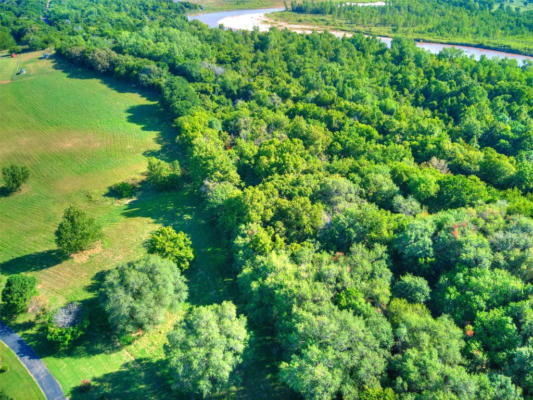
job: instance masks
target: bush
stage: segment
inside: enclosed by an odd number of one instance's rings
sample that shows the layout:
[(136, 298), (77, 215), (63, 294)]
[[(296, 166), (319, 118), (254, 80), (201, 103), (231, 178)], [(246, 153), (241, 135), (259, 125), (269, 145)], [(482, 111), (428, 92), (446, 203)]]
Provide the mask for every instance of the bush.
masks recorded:
[(148, 160), (148, 182), (154, 186), (159, 190), (168, 190), (178, 188), (181, 176), (181, 169), (178, 162), (168, 163), (150, 156)]
[(136, 189), (136, 185), (128, 182), (121, 182), (116, 184), (111, 187), (111, 190), (114, 195), (119, 198), (128, 198), (132, 197)]
[(47, 339), (54, 344), (61, 350), (65, 350), (67, 349), (86, 332), (89, 324), (88, 318), (84, 316), (82, 307), (77, 303), (69, 303), (64, 307), (60, 308), (53, 314), (49, 318), (47, 328)]
[(29, 176), (29, 169), (25, 166), (20, 166), (12, 164), (12, 165), (3, 168), (2, 173), (4, 181), (5, 188), (11, 193), (18, 191), (22, 185), (28, 180)]
[(90, 217), (83, 211), (74, 206), (70, 206), (65, 211), (62, 221), (59, 225), (55, 233), (57, 246), (65, 253), (69, 255), (88, 248), (88, 247), (102, 236), (101, 230), (100, 226), (96, 223), (95, 219)]
[(28, 307), (30, 299), (37, 294), (36, 283), (36, 279), (33, 277), (22, 275), (13, 275), (8, 278), (2, 293), (2, 300), (4, 303), (4, 310), (8, 315), (13, 316), (24, 312)]
[(186, 270), (194, 257), (193, 252), (191, 239), (185, 232), (177, 232), (171, 227), (162, 227), (153, 233), (150, 238), (148, 244), (148, 249), (149, 253), (156, 254), (164, 258), (171, 259), (178, 267), (182, 271)]
[(170, 308), (174, 308), (185, 300), (187, 296), (187, 287), (185, 278), (179, 272), (174, 263), (156, 256), (148, 256), (139, 260), (122, 265), (108, 272), (103, 283), (100, 296), (103, 307), (107, 314), (109, 322), (113, 329), (119, 333), (130, 333), (140, 329), (146, 330), (162, 322), (165, 311)]

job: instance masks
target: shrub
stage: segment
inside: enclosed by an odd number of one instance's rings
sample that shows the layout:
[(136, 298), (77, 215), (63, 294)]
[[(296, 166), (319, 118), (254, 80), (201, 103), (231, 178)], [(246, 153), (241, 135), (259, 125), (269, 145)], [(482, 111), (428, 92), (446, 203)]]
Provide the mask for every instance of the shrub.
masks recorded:
[(119, 198), (127, 198), (132, 197), (136, 189), (136, 185), (133, 184), (128, 182), (121, 182), (116, 184), (111, 187), (111, 190), (114, 195)]
[(2, 173), (5, 187), (10, 193), (18, 191), (22, 185), (28, 180), (29, 176), (29, 169), (25, 166), (20, 166), (12, 164), (12, 165), (3, 168)]
[(95, 219), (90, 217), (83, 211), (74, 206), (71, 206), (65, 210), (63, 218), (55, 233), (57, 246), (65, 253), (69, 255), (88, 248), (88, 247), (102, 236), (101, 230), (100, 226), (96, 223)]
[(148, 182), (159, 190), (170, 190), (178, 187), (181, 176), (181, 169), (179, 163), (176, 161), (170, 163), (151, 157), (148, 160)]
[(86, 332), (89, 322), (87, 317), (83, 315), (83, 310), (80, 304), (76, 303), (70, 303), (63, 307), (58, 309), (54, 314), (50, 315), (47, 327), (47, 339), (54, 344), (61, 350), (65, 350), (67, 349)]
[(172, 261), (177, 265), (180, 270), (186, 270), (194, 257), (193, 252), (191, 239), (185, 232), (177, 232), (171, 227), (163, 227), (152, 233), (148, 243), (148, 249), (149, 253), (156, 254), (164, 258), (170, 259)]
[(30, 299), (37, 294), (36, 283), (36, 279), (33, 277), (22, 275), (13, 275), (8, 278), (2, 293), (2, 300), (4, 303), (5, 310), (7, 314), (12, 316), (24, 312), (28, 307)]

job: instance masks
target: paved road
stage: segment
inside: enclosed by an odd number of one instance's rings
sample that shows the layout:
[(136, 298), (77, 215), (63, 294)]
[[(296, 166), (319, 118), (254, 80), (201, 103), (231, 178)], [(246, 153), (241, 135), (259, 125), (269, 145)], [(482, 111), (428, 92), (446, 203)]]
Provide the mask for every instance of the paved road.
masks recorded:
[(52, 375), (40, 358), (35, 352), (22, 338), (6, 325), (0, 322), (0, 339), (17, 355), (20, 360), (26, 367), (34, 378), (38, 383), (48, 400), (66, 400), (61, 387), (57, 381)]

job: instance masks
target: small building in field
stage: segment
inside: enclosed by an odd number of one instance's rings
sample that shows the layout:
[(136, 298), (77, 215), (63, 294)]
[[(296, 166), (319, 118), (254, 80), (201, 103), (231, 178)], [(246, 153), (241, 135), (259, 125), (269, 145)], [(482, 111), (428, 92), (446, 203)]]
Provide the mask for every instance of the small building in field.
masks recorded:
[(12, 53), (11, 56), (11, 58), (16, 58), (16, 54), (14, 53)]
[(42, 58), (43, 59), (48, 59), (49, 58), (49, 54), (47, 53), (43, 53)]

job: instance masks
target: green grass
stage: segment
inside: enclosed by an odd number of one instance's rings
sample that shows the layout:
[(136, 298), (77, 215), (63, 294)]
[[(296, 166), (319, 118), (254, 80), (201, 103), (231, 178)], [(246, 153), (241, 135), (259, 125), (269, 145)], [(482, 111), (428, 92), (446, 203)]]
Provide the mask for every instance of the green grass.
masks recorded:
[[(106, 195), (110, 185), (125, 180), (141, 180), (146, 169), (146, 155), (155, 154), (167, 155), (172, 133), (171, 126), (157, 105), (155, 94), (141, 93), (132, 86), (109, 79), (102, 80), (93, 74), (55, 60), (39, 60), (40, 53), (29, 53), (24, 56), (23, 66), (28, 73), (14, 78), (0, 90), (1, 117), (0, 138), (0, 166), (12, 163), (24, 164), (30, 168), (31, 176), (20, 192), (0, 199), (0, 273), (4, 278), (10, 274), (24, 272), (35, 276), (38, 281), (39, 301), (52, 309), (69, 301), (90, 301), (95, 296), (94, 277), (101, 271), (144, 254), (143, 243), (151, 231), (163, 224), (174, 223), (175, 227), (187, 231), (193, 238), (197, 260), (191, 268), (189, 276), (193, 301), (206, 304), (228, 298), (227, 286), (219, 272), (227, 269), (218, 267), (225, 261), (218, 239), (203, 216), (196, 213), (197, 198), (189, 191), (163, 194), (152, 193), (149, 189), (142, 190), (136, 199), (128, 201), (115, 199)], [(57, 354), (50, 350), (31, 315), (23, 315), (12, 325), (35, 347), (67, 393), (86, 379), (111, 379), (133, 360), (150, 356), (150, 364), (160, 357), (169, 323), (125, 349), (101, 332), (92, 333), (73, 353)], [(63, 260), (57, 252), (54, 242), (54, 232), (64, 210), (69, 204), (76, 204), (96, 218), (103, 228), (105, 238), (101, 244), (81, 256)], [(143, 368), (130, 370), (128, 377), (151, 389), (146, 393), (156, 393), (169, 387), (153, 384)], [(9, 70), (10, 58), (0, 58), (0, 71)], [(177, 316), (169, 316), (169, 322)]]
[[(177, 155), (174, 144), (175, 134), (163, 111), (158, 108), (155, 95), (112, 79), (102, 79), (94, 74), (55, 59), (40, 60), (40, 53), (27, 53), (20, 59), (28, 74), (12, 77), (13, 81), (0, 87), (0, 167), (9, 163), (24, 164), (30, 168), (31, 176), (21, 191), (0, 200), (0, 284), (9, 274), (26, 273), (37, 277), (40, 303), (51, 310), (70, 301), (83, 301), (91, 312), (91, 326), (88, 334), (71, 352), (59, 353), (48, 345), (42, 328), (33, 314), (24, 314), (10, 324), (35, 348), (71, 399), (94, 399), (106, 391), (114, 399), (158, 399), (171, 397), (169, 384), (164, 374), (163, 349), (167, 334), (183, 311), (167, 315), (165, 323), (140, 337), (132, 344), (124, 346), (106, 330), (106, 324), (96, 300), (100, 272), (140, 256), (145, 252), (143, 244), (151, 232), (162, 225), (171, 225), (190, 234), (196, 257), (186, 274), (189, 282), (189, 302), (195, 305), (217, 303), (228, 299), (237, 301), (235, 278), (228, 257), (228, 247), (199, 206), (201, 199), (189, 188), (174, 192), (155, 193), (144, 185), (132, 200), (117, 200), (107, 195), (109, 186), (124, 180), (142, 180), (147, 163), (146, 155), (158, 155), (163, 158)], [(88, 252), (65, 260), (58, 254), (54, 241), (54, 232), (65, 208), (74, 203), (96, 218), (103, 228), (104, 240)], [(265, 399), (289, 397), (275, 379), (274, 355), (262, 336), (250, 350), (254, 352), (254, 360), (241, 367), (242, 384), (221, 397)], [(83, 393), (76, 389), (85, 378), (95, 385), (89, 392)], [(0, 71), (8, 71), (12, 59), (0, 58)]]
[(0, 82), (5, 82), (9, 81), (15, 77), (17, 71), (17, 67), (20, 61), (21, 61), (21, 57), (19, 56), (15, 58), (11, 58), (9, 54), (4, 53), (0, 53)]
[(27, 370), (18, 359), (14, 353), (2, 342), (0, 342), (0, 358), (2, 366), (7, 366), (8, 370), (6, 372), (0, 373), (0, 390), (5, 394), (17, 400), (35, 400), (46, 399), (38, 385), (33, 379)]
[(248, 9), (258, 9), (265, 8), (284, 7), (284, 3), (283, 0), (191, 0), (191, 3), (200, 4), (203, 8), (202, 12), (212, 12), (233, 10)]

